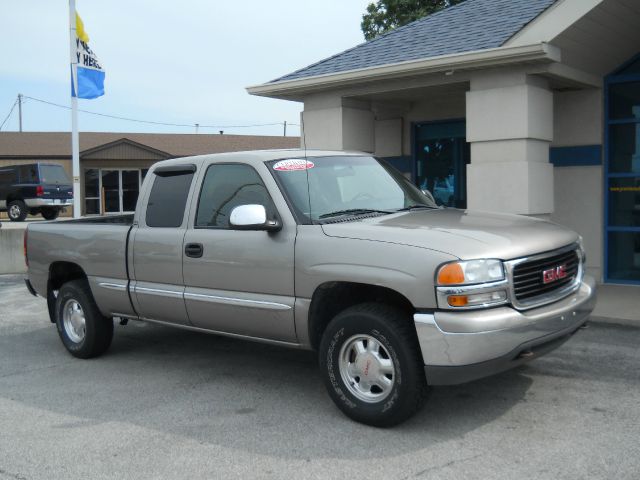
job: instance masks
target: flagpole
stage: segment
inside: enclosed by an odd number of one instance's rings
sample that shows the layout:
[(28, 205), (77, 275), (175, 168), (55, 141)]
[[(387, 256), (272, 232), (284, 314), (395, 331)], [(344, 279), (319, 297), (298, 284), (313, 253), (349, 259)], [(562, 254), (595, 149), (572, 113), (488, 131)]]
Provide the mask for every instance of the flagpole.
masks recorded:
[(71, 135), (72, 157), (73, 195), (73, 217), (78, 219), (81, 215), (80, 175), (79, 154), (79, 139), (78, 126), (77, 101), (78, 87), (77, 80), (76, 31), (76, 15), (75, 0), (69, 0), (69, 18), (70, 40), (70, 61), (73, 90), (76, 94), (71, 96)]

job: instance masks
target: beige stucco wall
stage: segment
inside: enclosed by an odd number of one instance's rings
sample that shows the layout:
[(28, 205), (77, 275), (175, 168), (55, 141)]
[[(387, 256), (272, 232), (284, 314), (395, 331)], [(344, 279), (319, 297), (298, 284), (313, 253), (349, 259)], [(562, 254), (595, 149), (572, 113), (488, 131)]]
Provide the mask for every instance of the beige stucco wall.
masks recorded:
[[(603, 206), (604, 202), (603, 177), (603, 166), (579, 166), (577, 167), (556, 167), (554, 180), (555, 210), (551, 217), (553, 221), (571, 228), (580, 233), (584, 238), (588, 261), (587, 266), (588, 271), (600, 280), (602, 276), (603, 256)], [(603, 145), (603, 123), (604, 119), (603, 104), (603, 93), (600, 88), (579, 91), (559, 92), (554, 93), (554, 132), (553, 147)]]

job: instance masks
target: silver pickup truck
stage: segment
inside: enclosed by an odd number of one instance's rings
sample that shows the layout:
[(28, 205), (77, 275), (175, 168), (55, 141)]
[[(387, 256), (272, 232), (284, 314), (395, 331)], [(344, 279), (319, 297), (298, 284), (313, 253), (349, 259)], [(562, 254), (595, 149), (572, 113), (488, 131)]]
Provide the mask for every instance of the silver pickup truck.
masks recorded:
[(397, 425), (419, 409), (428, 386), (463, 383), (515, 367), (557, 347), (584, 325), (595, 304), (594, 280), (584, 275), (584, 254), (579, 235), (559, 225), (529, 217), (438, 208), (432, 198), (383, 161), (366, 154), (323, 151), (282, 150), (211, 155), (163, 161), (153, 167), (144, 181), (135, 215), (91, 218), (29, 225), (25, 235), (25, 253), (28, 264), (27, 289), (47, 299), (50, 316), (66, 349), (77, 358), (95, 357), (106, 351), (113, 339), (114, 319), (144, 321), (318, 352), (320, 368), (330, 396), (345, 414), (360, 422), (378, 426)]

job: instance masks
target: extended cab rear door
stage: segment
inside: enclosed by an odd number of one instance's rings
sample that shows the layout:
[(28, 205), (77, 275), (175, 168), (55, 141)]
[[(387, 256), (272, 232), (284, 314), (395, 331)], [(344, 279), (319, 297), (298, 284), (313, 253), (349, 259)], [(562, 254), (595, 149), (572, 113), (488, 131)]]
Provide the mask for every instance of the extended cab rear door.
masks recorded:
[[(263, 163), (257, 161), (241, 163), (235, 155), (228, 163), (220, 160), (203, 164), (191, 210), (189, 224), (185, 237), (184, 276), (186, 290), (184, 295), (189, 319), (194, 326), (220, 332), (287, 342), (296, 342), (294, 322), (294, 249), (297, 227), (274, 180)], [(265, 206), (268, 218), (278, 218), (282, 223), (282, 229), (274, 232), (259, 230), (235, 230), (229, 223), (229, 216), (236, 206), (258, 204)]]
[[(182, 271), (183, 244), (192, 192), (191, 186), (195, 178), (196, 164), (177, 164), (156, 168), (145, 182), (144, 197), (139, 205), (136, 221), (130, 242), (132, 258), (133, 279), (131, 289), (135, 297), (137, 313), (143, 318), (165, 322), (189, 325), (184, 300), (184, 281)], [(152, 183), (146, 186), (147, 181)]]

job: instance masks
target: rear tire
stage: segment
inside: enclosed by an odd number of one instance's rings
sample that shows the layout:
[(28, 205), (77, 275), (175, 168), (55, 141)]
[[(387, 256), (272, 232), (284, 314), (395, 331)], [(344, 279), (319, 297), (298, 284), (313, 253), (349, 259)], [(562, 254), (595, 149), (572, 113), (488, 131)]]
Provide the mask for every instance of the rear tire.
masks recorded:
[(44, 219), (49, 220), (54, 220), (58, 217), (60, 212), (58, 209), (52, 208), (45, 208), (47, 209), (42, 209), (41, 214)]
[(27, 216), (28, 212), (26, 205), (23, 200), (13, 200), (8, 204), (7, 213), (8, 216), (11, 221), (24, 221)]
[(358, 422), (379, 427), (390, 427), (405, 421), (419, 410), (426, 396), (427, 386), (422, 358), (415, 329), (406, 312), (388, 305), (375, 303), (367, 303), (351, 307), (338, 314), (329, 324), (323, 335), (319, 351), (319, 361), (323, 377), (329, 394), (338, 407), (349, 417)]
[(105, 352), (110, 346), (113, 336), (114, 325), (112, 319), (102, 316), (94, 300), (86, 280), (74, 280), (64, 284), (60, 289), (56, 301), (56, 326), (60, 337), (64, 346), (73, 356), (86, 359), (98, 356)]

